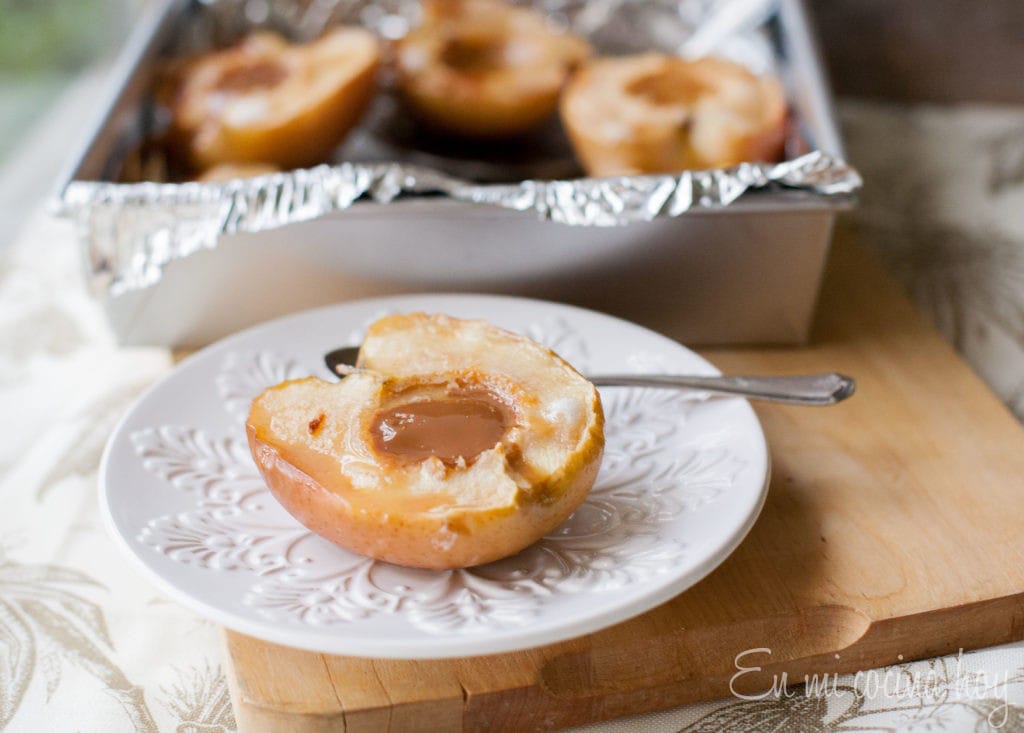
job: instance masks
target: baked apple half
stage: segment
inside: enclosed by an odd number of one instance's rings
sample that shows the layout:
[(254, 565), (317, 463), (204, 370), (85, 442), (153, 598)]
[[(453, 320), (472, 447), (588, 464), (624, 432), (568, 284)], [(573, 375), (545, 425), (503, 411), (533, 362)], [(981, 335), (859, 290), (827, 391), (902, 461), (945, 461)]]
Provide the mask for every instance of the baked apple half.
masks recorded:
[(233, 48), (198, 56), (182, 66), (174, 76), (177, 82), (171, 99), (172, 136), (178, 140), (192, 166), (201, 170), (225, 163), (240, 164), (270, 164), (287, 169), (322, 163), (359, 119), (373, 95), (380, 54), (377, 38), (367, 30), (341, 26), (309, 44), (293, 45), (271, 32), (257, 32)]
[(310, 377), (273, 386), (254, 399), (246, 427), (253, 459), (275, 497), (298, 521), (325, 538), (354, 552), (401, 565), (438, 569), (472, 566), (503, 558), (522, 550), (562, 523), (580, 505), (596, 479), (604, 447), (603, 414), (597, 389), (559, 356), (534, 342), (481, 321), (461, 320), (442, 315), (411, 314), (386, 317), (371, 325), (360, 352), (359, 370), (336, 383)]
[(567, 86), (560, 105), (561, 116), (580, 164), (592, 176), (629, 175), (732, 166), (746, 161), (773, 161), (780, 157), (784, 141), (787, 108), (782, 87), (773, 76), (757, 76), (739, 64), (713, 57), (692, 61), (659, 53), (597, 59), (581, 69)]
[(503, 138), (524, 133), (549, 119), (557, 107), (559, 94), (573, 69), (591, 53), (588, 44), (579, 37), (556, 30), (543, 15), (531, 9), (513, 6), (497, 0), (428, 0), (423, 3), (424, 22), (396, 43), (397, 88), (411, 109), (428, 125), (443, 132), (474, 138)]

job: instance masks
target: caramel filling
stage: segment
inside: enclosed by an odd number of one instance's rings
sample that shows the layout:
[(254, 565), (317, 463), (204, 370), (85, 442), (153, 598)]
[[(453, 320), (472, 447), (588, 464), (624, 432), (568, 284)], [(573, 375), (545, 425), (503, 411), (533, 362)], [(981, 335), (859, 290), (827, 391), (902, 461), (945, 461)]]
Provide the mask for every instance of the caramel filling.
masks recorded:
[(475, 393), (471, 395), (454, 395), (442, 398), (408, 402), (378, 411), (372, 422), (372, 434), (375, 448), (378, 453), (395, 457), (408, 462), (417, 462), (433, 456), (450, 465), (455, 465), (461, 457), (468, 465), (484, 451), (494, 448), (501, 440), (512, 423), (512, 417), (507, 406), (488, 393)]
[(483, 74), (501, 69), (508, 65), (506, 44), (501, 39), (476, 37), (466, 37), (449, 40), (445, 45), (441, 53), (441, 60), (443, 64), (452, 69), (467, 74)]
[(691, 104), (706, 92), (707, 86), (684, 66), (679, 64), (668, 64), (656, 72), (641, 77), (631, 82), (626, 89), (628, 94), (641, 97), (655, 105)]
[(281, 64), (266, 60), (260, 60), (250, 64), (240, 65), (224, 70), (217, 81), (216, 88), (221, 91), (230, 92), (244, 92), (277, 86), (286, 78), (288, 72)]

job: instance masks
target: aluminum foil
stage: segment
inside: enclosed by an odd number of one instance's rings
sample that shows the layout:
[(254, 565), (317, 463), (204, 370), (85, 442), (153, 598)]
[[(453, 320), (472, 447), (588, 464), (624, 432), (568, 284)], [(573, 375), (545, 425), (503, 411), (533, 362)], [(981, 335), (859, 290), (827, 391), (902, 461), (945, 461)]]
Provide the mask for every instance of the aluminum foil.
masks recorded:
[[(167, 263), (216, 246), (222, 234), (266, 231), (343, 210), (362, 200), (381, 206), (409, 196), (442, 196), (469, 204), (494, 206), (570, 226), (617, 226), (727, 207), (751, 190), (800, 191), (815, 197), (848, 197), (861, 187), (860, 175), (842, 160), (817, 150), (778, 164), (745, 164), (732, 168), (667, 175), (542, 180), (558, 169), (558, 155), (548, 155), (545, 146), (562, 151), (572, 170), (571, 154), (559, 131), (537, 141), (537, 165), (514, 169), (527, 180), (483, 183), (490, 178), (487, 162), (426, 154), (387, 136), (366, 135), (365, 129), (387, 128), (387, 113), (377, 111), (338, 153), (346, 162), (222, 183), (120, 183), (74, 180), (67, 185), (58, 203), (58, 212), (75, 220), (85, 247), (87, 266), (94, 292), (116, 295), (156, 284)], [(417, 3), (409, 0), (294, 0), (270, 3), (265, 0), (203, 0), (179, 34), (174, 54), (230, 43), (255, 26), (272, 27), (294, 38), (314, 37), (328, 23), (360, 22), (388, 38), (399, 37), (416, 21)], [(558, 22), (588, 37), (600, 52), (615, 53), (655, 49), (673, 51), (715, 6), (715, 0), (540, 0), (536, 3)], [(759, 70), (775, 68), (777, 50), (767, 34), (760, 31), (734, 37), (720, 51)], [(360, 162), (364, 159), (379, 160), (394, 156), (395, 162)], [(508, 166), (491, 166), (507, 173)]]
[(88, 264), (94, 287), (115, 294), (156, 284), (166, 263), (216, 246), (221, 235), (239, 232), (257, 232), (312, 219), (347, 208), (362, 199), (386, 205), (403, 196), (442, 194), (458, 201), (496, 206), (572, 226), (616, 226), (663, 217), (676, 217), (694, 209), (705, 210), (726, 208), (748, 190), (776, 186), (804, 189), (820, 195), (849, 194), (861, 186), (858, 174), (841, 161), (819, 152), (778, 164), (744, 164), (729, 170), (689, 171), (680, 174), (557, 181), (526, 180), (518, 184), (476, 185), (427, 169), (398, 164), (346, 164), (305, 169), (218, 184), (192, 182), (183, 184), (71, 182), (63, 195), (64, 213), (75, 218), (86, 245)]

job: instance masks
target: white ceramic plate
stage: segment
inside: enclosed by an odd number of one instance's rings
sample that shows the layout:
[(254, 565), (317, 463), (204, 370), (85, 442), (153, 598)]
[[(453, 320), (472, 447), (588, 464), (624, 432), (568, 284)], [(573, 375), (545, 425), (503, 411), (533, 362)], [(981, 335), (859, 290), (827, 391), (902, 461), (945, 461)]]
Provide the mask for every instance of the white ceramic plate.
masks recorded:
[(107, 446), (100, 477), (101, 505), (115, 539), (165, 593), (217, 623), (261, 639), (322, 652), (374, 657), (433, 658), (486, 654), (527, 648), (581, 635), (640, 614), (694, 584), (724, 560), (752, 526), (767, 493), (768, 459), (763, 433), (747, 401), (731, 398), (706, 399), (678, 391), (615, 388), (601, 391), (606, 417), (606, 452), (597, 483), (583, 506), (555, 532), (513, 558), (467, 570), (429, 571), (402, 568), (351, 554), (310, 533), (279, 506), (262, 482), (249, 456), (243, 427), (250, 400), (264, 388), (288, 378), (327, 373), (320, 360), (327, 350), (359, 342), (366, 325), (385, 313), (422, 310), (483, 319), (527, 335), (551, 347), (585, 373), (638, 372), (716, 373), (710, 364), (674, 342), (630, 323), (568, 306), (505, 297), (432, 295), (388, 298), (347, 303), (276, 320), (232, 336), (196, 354), (143, 396), (122, 420)]

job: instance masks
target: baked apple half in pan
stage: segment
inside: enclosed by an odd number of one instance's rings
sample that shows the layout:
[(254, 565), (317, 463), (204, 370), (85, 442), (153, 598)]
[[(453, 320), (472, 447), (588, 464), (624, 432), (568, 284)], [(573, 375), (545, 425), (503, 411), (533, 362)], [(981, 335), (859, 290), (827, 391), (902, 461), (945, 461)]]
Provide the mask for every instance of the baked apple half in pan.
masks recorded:
[(590, 55), (590, 47), (582, 38), (558, 30), (538, 11), (493, 0), (428, 0), (423, 3), (424, 21), (396, 43), (397, 87), (408, 106), (424, 122), (438, 131), (473, 138), (499, 138), (523, 134), (545, 122), (556, 110), (560, 92), (575, 67)]
[(740, 65), (723, 59), (707, 58), (694, 61), (656, 53), (604, 58), (587, 63), (572, 79), (561, 98), (560, 113), (578, 160), (590, 176), (632, 175), (734, 166), (742, 162), (773, 161), (781, 156), (785, 135), (787, 107), (782, 86), (774, 76), (759, 76)]
[(183, 64), (173, 76), (173, 90), (168, 94), (173, 138), (190, 165), (201, 171), (222, 164), (261, 164), (290, 169), (322, 163), (356, 123), (373, 97), (380, 60), (379, 40), (369, 31), (353, 27), (340, 27), (307, 44), (291, 44), (272, 32), (256, 32), (232, 48), (201, 55)]

